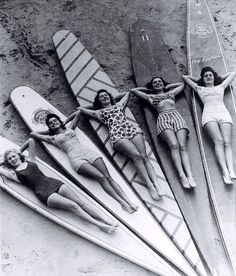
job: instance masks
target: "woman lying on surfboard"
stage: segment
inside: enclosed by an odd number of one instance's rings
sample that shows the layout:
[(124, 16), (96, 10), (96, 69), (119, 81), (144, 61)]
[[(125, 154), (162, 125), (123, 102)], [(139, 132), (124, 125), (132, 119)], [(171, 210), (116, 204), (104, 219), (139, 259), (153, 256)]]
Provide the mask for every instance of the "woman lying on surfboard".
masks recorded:
[(106, 90), (102, 89), (98, 91), (93, 104), (94, 110), (89, 109), (81, 107), (77, 108), (87, 115), (88, 115), (97, 119), (101, 122), (108, 128), (111, 142), (115, 150), (132, 160), (138, 174), (142, 180), (147, 186), (153, 199), (159, 200), (162, 195), (160, 189), (157, 177), (153, 167), (148, 157), (146, 152), (144, 140), (142, 132), (139, 128), (130, 123), (127, 119), (124, 111), (129, 99), (129, 93), (125, 93), (120, 96), (124, 96), (116, 104), (111, 94)]
[[(1, 163), (0, 171), (0, 175), (4, 176), (10, 179), (27, 186), (33, 191), (40, 201), (49, 207), (64, 209), (72, 212), (78, 216), (81, 219), (96, 226), (106, 233), (110, 233), (114, 232), (117, 226), (107, 220), (100, 214), (90, 206), (79, 198), (69, 186), (58, 180), (44, 175), (35, 162), (35, 141), (31, 138), (22, 145), (19, 151), (15, 149), (9, 149), (4, 154), (4, 159)], [(29, 155), (28, 159), (22, 154), (27, 148)]]
[(226, 184), (233, 184), (232, 180), (236, 178), (233, 166), (232, 141), (232, 134), (233, 122), (228, 110), (224, 104), (223, 100), (224, 96), (224, 91), (228, 85), (232, 82), (236, 75), (236, 72), (228, 73), (221, 77), (210, 67), (204, 67), (201, 71), (200, 78), (198, 81), (195, 77), (187, 76), (183, 76), (183, 80), (191, 87), (197, 92), (204, 106), (202, 116), (202, 125), (210, 137), (213, 141), (215, 148), (215, 153), (223, 175), (223, 179)]
[(171, 151), (171, 156), (181, 182), (184, 188), (189, 188), (196, 187), (196, 185), (192, 175), (187, 148), (187, 139), (189, 132), (186, 122), (176, 109), (175, 104), (175, 96), (182, 92), (184, 88), (184, 84), (180, 83), (172, 84), (168, 84), (160, 77), (155, 76), (147, 85), (147, 87), (139, 87), (131, 89), (131, 92), (138, 97), (142, 98), (148, 102), (154, 107), (158, 114), (157, 121), (157, 134), (162, 140), (166, 142), (169, 147)]
[[(138, 207), (130, 201), (120, 186), (115, 181), (110, 175), (104, 162), (102, 158), (95, 152), (80, 143), (79, 138), (74, 130), (77, 126), (79, 119), (80, 115), (80, 110), (67, 118), (64, 124), (61, 120), (56, 114), (48, 114), (46, 118), (46, 123), (49, 130), (47, 131), (37, 133), (32, 131), (31, 136), (37, 139), (53, 144), (58, 147), (67, 154), (71, 165), (74, 170), (79, 174), (84, 175), (93, 179), (97, 180), (105, 191), (118, 202), (119, 202), (122, 208), (130, 213), (137, 211)], [(67, 129), (64, 125), (70, 121), (72, 121), (69, 127)]]

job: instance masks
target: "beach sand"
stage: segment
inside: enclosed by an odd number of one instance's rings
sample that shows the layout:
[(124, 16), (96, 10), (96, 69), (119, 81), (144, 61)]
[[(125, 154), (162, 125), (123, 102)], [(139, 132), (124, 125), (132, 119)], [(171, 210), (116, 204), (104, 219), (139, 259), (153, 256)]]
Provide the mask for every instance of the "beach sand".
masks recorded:
[[(186, 23), (187, 1), (181, 0), (169, 0), (132, 1), (124, 0), (117, 1), (111, 0), (77, 0), (59, 1), (55, 0), (27, 1), (12, 0), (8, 1), (0, 1), (0, 104), (1, 108), (0, 125), (1, 135), (18, 144), (22, 144), (29, 136), (29, 131), (10, 103), (8, 97), (11, 90), (18, 85), (28, 84), (32, 87), (60, 110), (67, 115), (78, 106), (66, 82), (55, 52), (51, 38), (54, 33), (61, 29), (67, 29), (73, 32), (88, 49), (102, 66), (120, 91), (125, 91), (134, 86), (134, 80), (130, 58), (129, 29), (132, 23), (139, 19), (146, 19), (156, 23), (160, 28), (164, 42), (167, 46), (179, 72), (183, 74), (187, 73), (186, 42)], [(127, 261), (77, 236), (39, 215), (1, 190), (1, 275), (17, 276), (22, 275), (46, 276), (51, 275), (75, 275), (102, 276), (106, 275), (133, 276), (137, 275), (150, 276), (154, 274)], [(236, 23), (235, 0), (208, 0), (208, 4), (213, 15), (229, 71), (236, 70)], [(58, 169), (56, 165), (37, 144), (37, 152), (40, 157), (54, 167)], [(129, 107), (135, 112), (134, 100)], [(82, 120), (82, 127), (87, 129), (86, 125)]]

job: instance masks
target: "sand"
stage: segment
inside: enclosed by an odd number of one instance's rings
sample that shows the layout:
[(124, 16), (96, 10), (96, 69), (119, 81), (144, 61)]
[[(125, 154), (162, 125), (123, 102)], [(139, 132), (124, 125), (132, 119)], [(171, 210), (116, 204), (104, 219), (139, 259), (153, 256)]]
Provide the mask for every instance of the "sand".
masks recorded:
[[(67, 115), (77, 106), (65, 80), (52, 44), (51, 36), (59, 29), (67, 29), (73, 32), (95, 57), (117, 86), (120, 91), (125, 91), (134, 86), (134, 81), (130, 57), (129, 30), (132, 23), (139, 19), (147, 19), (155, 23), (160, 27), (163, 38), (180, 73), (187, 73), (186, 42), (186, 17), (187, 1), (181, 0), (120, 1), (108, 0), (77, 0), (59, 1), (53, 0), (29, 1), (9, 0), (11, 1), (0, 1), (0, 80), (1, 87), (0, 98), (1, 113), (0, 120), (0, 131), (3, 136), (18, 144), (23, 143), (29, 136), (28, 130), (8, 100), (9, 93), (14, 87), (24, 84), (29, 84), (50, 102)], [(87, 275), (91, 276), (116, 275), (135, 275), (150, 276), (154, 274), (104, 250), (60, 227), (37, 214), (1, 190), (1, 247), (2, 275), (45, 275)], [(208, 3), (213, 15), (229, 71), (235, 70), (236, 58), (236, 29), (235, 0), (209, 0)], [(38, 145), (36, 150), (41, 158), (58, 168)]]

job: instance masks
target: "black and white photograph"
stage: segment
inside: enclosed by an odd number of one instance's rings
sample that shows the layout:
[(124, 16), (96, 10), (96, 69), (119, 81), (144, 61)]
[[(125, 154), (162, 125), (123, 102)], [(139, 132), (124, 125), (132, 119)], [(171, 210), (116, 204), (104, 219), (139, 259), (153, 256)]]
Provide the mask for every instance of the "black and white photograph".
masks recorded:
[(1, 276), (84, 276), (134, 276), (138, 275), (145, 276), (232, 276), (236, 275), (236, 55), (236, 19), (235, 0), (150, 0), (146, 1), (82, 0), (28, 0), (0, 0), (0, 103), (1, 107), (0, 128), (0, 197)]

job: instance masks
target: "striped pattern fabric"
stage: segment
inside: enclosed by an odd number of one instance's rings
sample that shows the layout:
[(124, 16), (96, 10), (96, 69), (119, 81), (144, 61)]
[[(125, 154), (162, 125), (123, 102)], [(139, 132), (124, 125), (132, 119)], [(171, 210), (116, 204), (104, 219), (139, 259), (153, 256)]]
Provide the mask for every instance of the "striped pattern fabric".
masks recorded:
[(188, 129), (186, 122), (182, 116), (181, 117), (180, 113), (174, 110), (172, 112), (171, 110), (169, 111), (162, 112), (158, 115), (157, 122), (157, 135), (159, 135), (163, 130), (170, 129), (176, 132), (181, 129), (186, 128), (184, 129)]
[[(117, 152), (113, 149), (110, 141), (107, 128), (96, 120), (91, 119), (90, 122), (97, 134), (97, 138), (102, 141), (110, 158), (123, 176), (130, 184), (133, 189), (153, 215), (167, 234), (194, 268), (201, 275), (204, 269), (201, 261), (177, 203), (158, 163), (148, 143), (146, 141), (146, 149), (149, 157), (159, 179), (159, 183), (166, 194), (161, 201), (153, 201), (146, 186), (140, 179), (132, 163), (128, 159)], [(113, 96), (117, 96), (119, 93), (110, 79), (97, 62), (72, 33), (65, 30), (57, 32), (53, 37), (53, 41), (61, 64), (72, 91), (81, 106), (87, 106), (92, 104), (97, 90), (102, 89), (107, 89)], [(126, 113), (127, 118), (134, 124), (138, 125), (128, 107)]]

